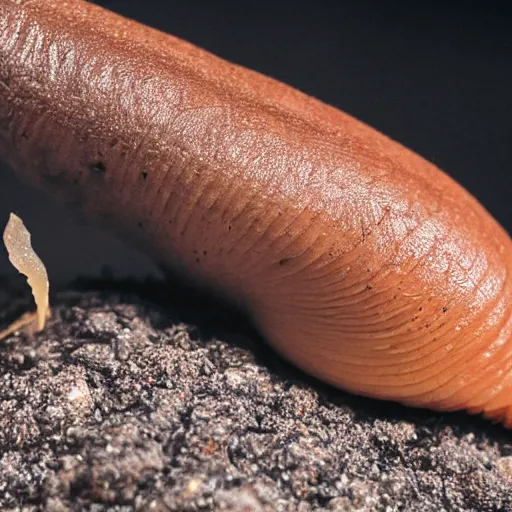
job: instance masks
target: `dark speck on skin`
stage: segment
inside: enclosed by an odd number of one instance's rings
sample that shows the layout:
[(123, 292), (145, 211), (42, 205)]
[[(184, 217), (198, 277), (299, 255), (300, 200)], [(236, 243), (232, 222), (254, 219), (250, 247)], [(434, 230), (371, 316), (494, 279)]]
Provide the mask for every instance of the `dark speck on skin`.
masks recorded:
[(90, 165), (90, 169), (95, 172), (102, 173), (103, 173), (106, 171), (106, 167), (104, 163), (100, 161), (99, 161)]

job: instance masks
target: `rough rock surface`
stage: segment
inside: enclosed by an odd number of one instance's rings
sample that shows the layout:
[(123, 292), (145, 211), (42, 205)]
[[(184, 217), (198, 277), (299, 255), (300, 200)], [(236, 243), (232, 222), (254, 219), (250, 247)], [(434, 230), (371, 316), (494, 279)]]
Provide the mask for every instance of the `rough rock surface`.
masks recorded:
[[(90, 287), (62, 293), (53, 299), (54, 317), (46, 331), (32, 339), (17, 334), (0, 343), (0, 510), (46, 511), (208, 511), (212, 510), (247, 511), (501, 511), (512, 510), (512, 433), (463, 414), (440, 415), (362, 399), (322, 386), (281, 361), (233, 311), (178, 289), (166, 297), (161, 286), (96, 283), (96, 291)], [(1, 327), (14, 319), (29, 302), (17, 302), (12, 295), (0, 314)]]

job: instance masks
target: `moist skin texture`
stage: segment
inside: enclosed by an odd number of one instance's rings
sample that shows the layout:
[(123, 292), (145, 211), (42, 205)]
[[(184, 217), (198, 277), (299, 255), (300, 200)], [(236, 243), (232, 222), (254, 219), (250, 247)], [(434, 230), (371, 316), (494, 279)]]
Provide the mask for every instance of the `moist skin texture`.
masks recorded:
[(224, 61), (189, 44), (78, 0), (0, 0), (0, 154), (19, 174), (87, 216), (98, 219), (145, 250), (164, 266), (179, 269), (244, 307), (269, 342), (288, 359), (315, 376), (351, 392), (439, 410), (466, 409), (512, 426), (512, 379), (510, 238), (486, 210), (467, 192), (432, 164), (352, 117), (276, 81)]

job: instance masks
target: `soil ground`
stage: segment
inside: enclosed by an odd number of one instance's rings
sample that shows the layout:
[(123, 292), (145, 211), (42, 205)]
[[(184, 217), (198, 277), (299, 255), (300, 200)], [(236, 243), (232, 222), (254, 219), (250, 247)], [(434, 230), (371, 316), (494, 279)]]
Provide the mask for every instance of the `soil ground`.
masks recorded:
[[(53, 317), (46, 331), (31, 339), (18, 334), (0, 343), (0, 511), (207, 511), (214, 510), (245, 511), (503, 511), (512, 510), (512, 434), (481, 419), (463, 414), (436, 414), (351, 396), (314, 381), (279, 359), (237, 313), (187, 291), (154, 283), (141, 284), (101, 282), (79, 284), (53, 297)], [(1, 283), (4, 306), (0, 315), (1, 328), (30, 306), (27, 294), (18, 295), (8, 282)]]

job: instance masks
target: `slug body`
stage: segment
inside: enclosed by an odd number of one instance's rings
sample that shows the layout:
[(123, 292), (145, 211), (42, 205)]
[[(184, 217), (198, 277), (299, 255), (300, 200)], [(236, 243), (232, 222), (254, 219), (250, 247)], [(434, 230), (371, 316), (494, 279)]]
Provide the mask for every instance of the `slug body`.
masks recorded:
[(510, 237), (470, 194), (427, 161), (352, 117), (276, 81), (227, 62), (189, 44), (79, 0), (0, 0), (0, 155), (16, 172), (92, 218), (97, 218), (153, 256), (161, 265), (181, 270), (244, 307), (267, 340), (284, 356), (318, 378), (351, 392), (437, 410), (466, 409), (512, 426), (512, 289), (509, 277), (512, 253)]

